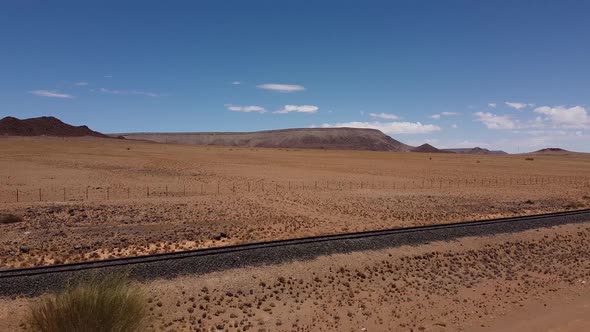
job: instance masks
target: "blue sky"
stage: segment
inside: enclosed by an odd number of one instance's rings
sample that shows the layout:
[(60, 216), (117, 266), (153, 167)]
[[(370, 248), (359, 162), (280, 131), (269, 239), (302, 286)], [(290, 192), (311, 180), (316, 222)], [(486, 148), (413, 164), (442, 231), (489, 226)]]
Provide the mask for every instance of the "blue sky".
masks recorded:
[(554, 146), (590, 152), (590, 22), (587, 17), (590, 7), (587, 1), (143, 1), (59, 1), (5, 0), (0, 11), (0, 115), (24, 118), (50, 114), (72, 124), (84, 124), (103, 132), (166, 131), (246, 131), (295, 127), (348, 126), (379, 128), (398, 140), (415, 145), (428, 142), (438, 147), (479, 146), (515, 152)]

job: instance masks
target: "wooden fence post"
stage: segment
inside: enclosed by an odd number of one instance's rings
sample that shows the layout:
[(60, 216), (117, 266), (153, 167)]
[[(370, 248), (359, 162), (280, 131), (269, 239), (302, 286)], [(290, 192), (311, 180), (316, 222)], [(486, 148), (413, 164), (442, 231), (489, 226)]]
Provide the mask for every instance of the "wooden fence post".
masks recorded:
[(42, 191), (40, 187), (39, 189), (39, 200), (41, 203), (42, 199)]
[(19, 190), (17, 187), (16, 192), (16, 202), (19, 202)]

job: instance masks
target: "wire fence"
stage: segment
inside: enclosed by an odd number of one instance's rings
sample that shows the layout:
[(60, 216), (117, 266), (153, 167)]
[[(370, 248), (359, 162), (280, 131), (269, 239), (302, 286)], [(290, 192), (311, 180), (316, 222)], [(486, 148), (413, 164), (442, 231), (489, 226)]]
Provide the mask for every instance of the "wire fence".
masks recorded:
[(210, 195), (229, 195), (249, 193), (273, 193), (315, 191), (319, 192), (338, 191), (374, 190), (403, 192), (405, 190), (446, 190), (452, 188), (510, 188), (524, 186), (534, 186), (549, 187), (549, 185), (562, 185), (569, 189), (582, 188), (590, 188), (590, 179), (585, 177), (567, 176), (552, 176), (554, 177), (486, 178), (451, 178), (397, 179), (389, 181), (353, 181), (339, 180), (285, 181), (219, 181), (196, 183), (179, 183), (159, 185), (127, 186), (123, 185), (101, 186), (26, 187), (6, 188), (0, 189), (0, 201), (5, 203), (28, 202), (101, 201), (135, 199), (144, 199), (160, 197), (188, 197)]

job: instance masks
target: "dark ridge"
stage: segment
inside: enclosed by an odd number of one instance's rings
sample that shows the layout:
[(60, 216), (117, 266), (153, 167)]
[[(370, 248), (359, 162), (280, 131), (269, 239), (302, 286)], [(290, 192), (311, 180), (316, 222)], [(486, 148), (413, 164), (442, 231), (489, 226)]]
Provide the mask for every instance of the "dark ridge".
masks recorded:
[(491, 150), (483, 148), (477, 147), (473, 148), (460, 148), (442, 149), (442, 151), (452, 152), (460, 154), (507, 154), (506, 152), (499, 150)]
[(433, 146), (429, 144), (425, 143), (426, 144), (421, 145), (410, 150), (411, 152), (426, 153), (453, 153), (453, 152), (441, 150), (436, 148)]
[(20, 119), (9, 116), (0, 120), (0, 135), (7, 136), (47, 136), (70, 137), (92, 136), (95, 137), (108, 137), (108, 136), (92, 130), (85, 126), (73, 126), (65, 123), (54, 117), (48, 116), (26, 119)]

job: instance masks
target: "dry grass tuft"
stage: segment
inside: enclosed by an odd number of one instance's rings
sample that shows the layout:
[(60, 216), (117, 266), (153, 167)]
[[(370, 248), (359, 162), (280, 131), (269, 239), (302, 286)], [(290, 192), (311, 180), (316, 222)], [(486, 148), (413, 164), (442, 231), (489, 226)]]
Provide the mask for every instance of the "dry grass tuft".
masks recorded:
[(9, 213), (7, 214), (0, 214), (0, 224), (9, 224), (21, 222), (23, 221), (23, 218), (21, 216)]
[(34, 331), (50, 332), (65, 331), (84, 331), (88, 332), (99, 331), (125, 332), (130, 331), (139, 331), (143, 330), (147, 316), (146, 301), (144, 293), (138, 286), (132, 285), (124, 274), (114, 274), (106, 276), (91, 275), (86, 278), (75, 283), (61, 293), (48, 296), (44, 298), (39, 302), (32, 305), (30, 313), (26, 321)]

